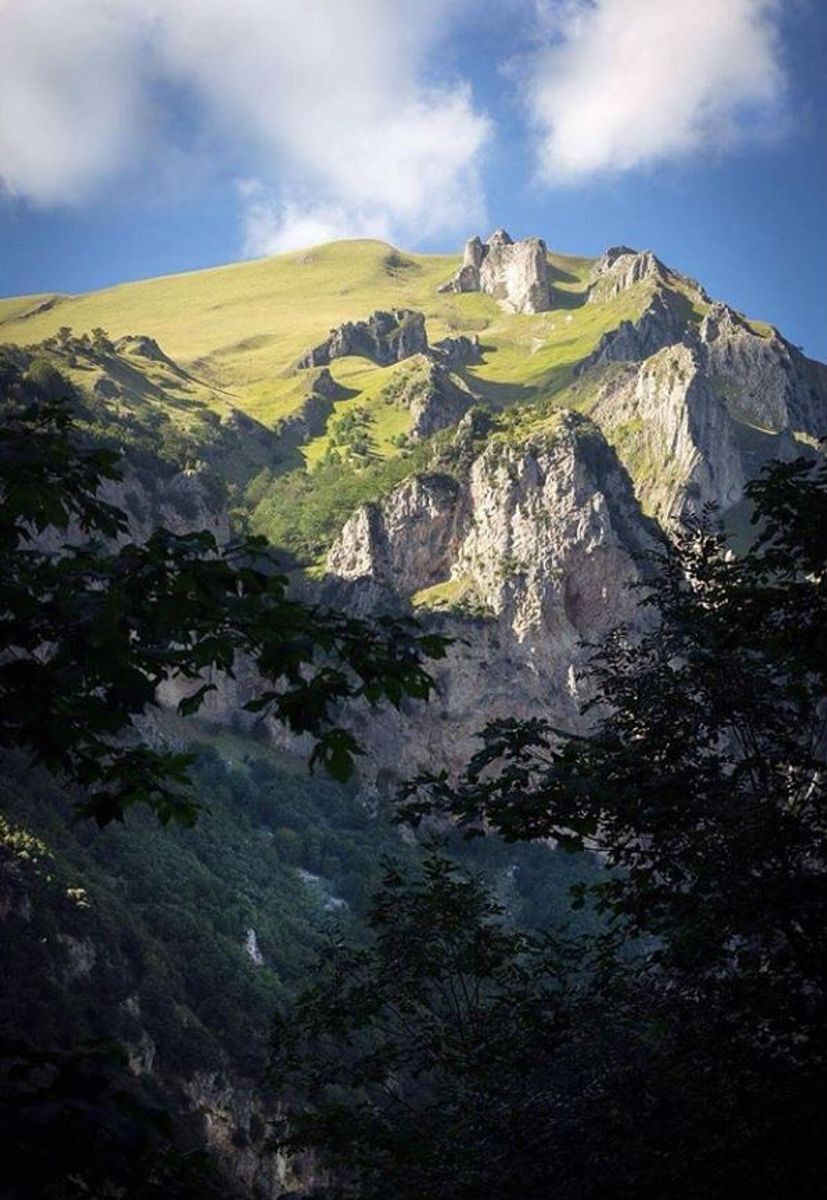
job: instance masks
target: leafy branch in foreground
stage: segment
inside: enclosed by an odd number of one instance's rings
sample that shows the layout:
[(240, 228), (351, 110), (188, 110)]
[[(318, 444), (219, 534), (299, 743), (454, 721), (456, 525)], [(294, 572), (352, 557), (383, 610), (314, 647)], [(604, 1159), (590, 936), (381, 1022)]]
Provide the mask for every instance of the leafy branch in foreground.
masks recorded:
[(291, 1152), (313, 1146), (339, 1183), (321, 1189), (321, 1196), (396, 1197), (403, 1200), (501, 1195), (529, 1195), (526, 1173), (512, 1173), (515, 1156), (533, 1154), (540, 1163), (555, 1123), (564, 1113), (563, 1092), (552, 1066), (572, 1039), (571, 966), (575, 953), (553, 937), (531, 937), (510, 926), (502, 907), (488, 896), (480, 881), (431, 848), (413, 879), (389, 864), (368, 916), (368, 944), (353, 948), (336, 941), (327, 950), (318, 980), (274, 1027), (272, 1078), (287, 1100), (289, 1117), (281, 1146)]
[(231, 676), (239, 655), (252, 659), (262, 680), (262, 693), (246, 706), (315, 738), (313, 757), (339, 779), (348, 778), (360, 749), (354, 735), (334, 722), (336, 706), (359, 697), (374, 705), (387, 700), (398, 707), (404, 696), (427, 700), (432, 684), (422, 660), (444, 655), (445, 640), (422, 634), (413, 622), (389, 617), (367, 622), (292, 600), (265, 539), (250, 538), (219, 546), (209, 531), (177, 535), (159, 528), (143, 543), (130, 542), (126, 513), (100, 496), (102, 484), (120, 479), (117, 454), (90, 444), (76, 431), (68, 402), (16, 396), (6, 403), (0, 450), (0, 745), (28, 749), (38, 761), (82, 785), (87, 795), (79, 811), (104, 826), (136, 802), (148, 803), (162, 820), (194, 821), (197, 809), (186, 787), (190, 757), (140, 745), (131, 727), (132, 718), (158, 703), (158, 687), (169, 680), (191, 681), (198, 686), (178, 706), (183, 715), (196, 713), (215, 684), (209, 681), (213, 671)]

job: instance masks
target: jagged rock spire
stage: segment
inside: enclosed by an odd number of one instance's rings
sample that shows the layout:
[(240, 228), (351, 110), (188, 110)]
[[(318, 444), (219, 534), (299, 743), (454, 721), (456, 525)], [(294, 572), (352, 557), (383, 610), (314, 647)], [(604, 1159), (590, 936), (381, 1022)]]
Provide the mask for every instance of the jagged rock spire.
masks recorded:
[(484, 292), (495, 297), (511, 312), (534, 313), (548, 310), (551, 306), (551, 296), (548, 278), (546, 245), (542, 239), (533, 236), (515, 242), (503, 228), (497, 228), (485, 243), (476, 235), (466, 243), (462, 265), (454, 277), (439, 289), (443, 292)]

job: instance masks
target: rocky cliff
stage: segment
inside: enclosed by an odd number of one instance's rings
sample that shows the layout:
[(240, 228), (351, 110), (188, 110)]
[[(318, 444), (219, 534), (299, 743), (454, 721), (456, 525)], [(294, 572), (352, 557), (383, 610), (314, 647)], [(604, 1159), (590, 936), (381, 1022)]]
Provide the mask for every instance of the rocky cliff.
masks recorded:
[(637, 491), (647, 510), (667, 524), (711, 502), (726, 510), (740, 501), (745, 483), (769, 459), (808, 453), (827, 427), (827, 370), (795, 349), (773, 329), (757, 327), (727, 305), (711, 302), (698, 284), (667, 269), (653, 254), (619, 247), (608, 251), (592, 268), (587, 303), (600, 303), (634, 289), (641, 298), (640, 313), (604, 333), (593, 351), (575, 366), (574, 374), (592, 392), (587, 408), (615, 446), (635, 481)]
[[(550, 253), (538, 237), (515, 242), (500, 229), (485, 242), (472, 238), (455, 277), (440, 287), (442, 260), (355, 248), (356, 266), (333, 294), (330, 261), (314, 286), (315, 257), (272, 262), (272, 272), (286, 295), (283, 324), (289, 326), (297, 286), (313, 322), (279, 341), (267, 304), (265, 331), (253, 327), (263, 303), (256, 292), (241, 339), (234, 292), (232, 323), (189, 360), (172, 358), (165, 335), (125, 334), (112, 341), (56, 334), (37, 351), (69, 369), (83, 399), (85, 427), (127, 448), (127, 474), (107, 496), (127, 509), (135, 537), (160, 524), (179, 531), (207, 527), (221, 540), (249, 523), (315, 569), (295, 584), (298, 594), (360, 614), (407, 610), (456, 641), (437, 671), (433, 702), (374, 712), (357, 706), (345, 715), (369, 751), (361, 765), (361, 798), (392, 795), (395, 783), (426, 767), (452, 769), (465, 763), (479, 728), (494, 717), (545, 715), (572, 729), (582, 722), (584, 645), (618, 622), (642, 620), (631, 585), (644, 579), (641, 555), (682, 517), (711, 501), (730, 511), (764, 460), (813, 449), (827, 429), (827, 368), (808, 359), (777, 332), (709, 298), (698, 284), (666, 266), (653, 253), (616, 245), (594, 262)], [(267, 1151), (261, 1115), (250, 1102), (248, 1077), (199, 1064), (177, 1076), (216, 1153), (249, 1193), (275, 1198), (288, 1185), (283, 1164)], [(203, 715), (239, 729), (254, 719), (240, 710), (257, 686), (252, 666), (239, 661), (234, 679), (218, 678)], [(245, 911), (233, 933), (232, 973), (253, 972), (250, 995), (270, 968), (274, 945)], [(67, 928), (59, 945), (68, 988), (93, 981), (107, 964), (101, 949), (93, 961), (85, 932)], [(127, 1044), (135, 1074), (156, 1073), (165, 1056), (136, 1014)], [(0, 871), (0, 917), (28, 922), (32, 905), (17, 873)], [(358, 414), (366, 448), (359, 456), (339, 452), (331, 436), (347, 413)], [(13, 348), (21, 372), (35, 370), (35, 350)], [(272, 723), (266, 731), (274, 744), (303, 749)], [(146, 726), (147, 739), (168, 737), (166, 728)], [(205, 329), (222, 319), (209, 308), (202, 315)], [(172, 707), (189, 685), (164, 693)], [(325, 327), (330, 336), (297, 358)], [(250, 845), (265, 845), (261, 829), (250, 830)], [(27, 319), (41, 321), (50, 314), (40, 306)], [(291, 521), (302, 535), (288, 545)], [(256, 953), (244, 948), (252, 928)]]
[(403, 483), (379, 504), (364, 506), (348, 521), (329, 555), (324, 596), (368, 610), (391, 606), (396, 599), (412, 600), (421, 616), (461, 639), (438, 674), (438, 697), (428, 708), (380, 715), (367, 731), (373, 758), (373, 775), (386, 780), (437, 762), (457, 765), (467, 753), (484, 712), (486, 719), (542, 711), (573, 724), (577, 721), (582, 638), (593, 638), (632, 613), (636, 602), (627, 586), (640, 577), (636, 556), (650, 544), (653, 531), (642, 515), (625, 472), (595, 425), (576, 413), (562, 413), (527, 441), (492, 440), (461, 477), (427, 475)]
[(588, 300), (592, 303), (613, 298), (644, 280), (667, 282), (671, 274), (661, 261), (650, 251), (639, 252), (624, 246), (611, 247), (595, 262), (590, 275)]

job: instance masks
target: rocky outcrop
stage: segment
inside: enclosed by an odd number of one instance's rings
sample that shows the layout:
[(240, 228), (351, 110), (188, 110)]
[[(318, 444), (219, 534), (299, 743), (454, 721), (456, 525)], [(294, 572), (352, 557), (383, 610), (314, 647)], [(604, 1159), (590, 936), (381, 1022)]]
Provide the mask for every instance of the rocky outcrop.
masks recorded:
[(446, 367), (429, 359), (421, 360), (414, 365), (408, 374), (392, 386), (389, 397), (393, 402), (408, 408), (411, 414), (411, 426), (407, 437), (414, 441), (426, 438), (439, 431), (457, 424), (478, 399), (465, 382), (450, 373)]
[(452, 370), (460, 368), (464, 366), (477, 364), (482, 361), (482, 352), (478, 336), (474, 334), (469, 336), (465, 335), (449, 336), (433, 344), (430, 349), (430, 357)]
[(599, 634), (631, 609), (625, 587), (638, 574), (630, 556), (644, 545), (647, 535), (629, 486), (612, 453), (593, 424), (575, 414), (562, 414), (554, 432), (535, 436), (522, 446), (494, 441), (473, 464), (469, 481), (469, 505), (473, 518), (453, 569), (456, 575), (472, 576), (484, 606), (504, 620), (518, 641), (557, 634), (573, 648), (577, 638)]
[(171, 363), (171, 359), (164, 353), (155, 339), (147, 335), (140, 334), (138, 335), (126, 335), (117, 340), (114, 344), (115, 351), (120, 355), (135, 355), (155, 362)]
[(698, 343), (709, 378), (715, 380), (733, 416), (772, 432), (791, 430), (803, 431), (814, 437), (822, 437), (827, 430), (827, 368), (809, 360), (771, 328), (762, 336), (752, 328), (747, 321), (727, 305), (714, 304), (702, 322), (698, 334)]
[(367, 504), (358, 509), (346, 524), (328, 556), (327, 565), (330, 572), (341, 579), (370, 581), (377, 601), (388, 599), (388, 593), (410, 594), (448, 577), (460, 541), (463, 513), (462, 490), (458, 482), (449, 475), (429, 474), (417, 476), (402, 483), (381, 504)]
[(347, 394), (347, 390), (340, 385), (333, 377), (329, 369), (323, 368), (311, 383), (311, 392), (319, 396), (334, 400), (342, 398)]
[(205, 530), (211, 532), (219, 543), (228, 540), (230, 533), (229, 518), (223, 489), (209, 472), (198, 469), (185, 470), (164, 477), (126, 463), (121, 481), (104, 483), (100, 494), (107, 502), (115, 505), (127, 514), (130, 539), (145, 540), (156, 528), (165, 528), (176, 534)]
[(579, 363), (574, 374), (579, 376), (595, 368), (602, 368), (615, 362), (639, 362), (665, 347), (681, 340), (689, 328), (689, 303), (683, 295), (669, 288), (659, 287), (637, 321), (622, 320), (617, 328), (607, 332), (602, 336), (593, 352)]
[(745, 475), (736, 426), (720, 396), (711, 385), (698, 350), (688, 345), (680, 344), (665, 348), (645, 361), (639, 368), (617, 377), (606, 388), (592, 415), (612, 437), (637, 484), (638, 494), (646, 509), (664, 521), (673, 521), (712, 502), (725, 509), (741, 499)]
[(424, 316), (421, 312), (409, 309), (396, 309), (390, 312), (376, 311), (367, 320), (344, 323), (333, 330), (325, 341), (307, 352), (298, 363), (299, 369), (328, 365), (333, 359), (351, 355), (365, 357), (383, 367), (428, 350), (428, 344)]
[(313, 1182), (313, 1171), (309, 1159), (298, 1156), (290, 1162), (273, 1147), (276, 1131), (273, 1113), (265, 1108), (257, 1091), (250, 1087), (231, 1083), (219, 1073), (199, 1071), (183, 1086), (184, 1093), (203, 1124), (203, 1136), (208, 1149), (229, 1181), (242, 1188), (244, 1195), (262, 1200), (276, 1200), (295, 1187), (303, 1188)]
[(639, 497), (647, 510), (668, 523), (711, 502), (724, 509), (740, 501), (746, 481), (755, 475), (769, 458), (793, 458), (807, 448), (793, 438), (796, 431), (816, 438), (827, 426), (827, 370), (806, 358), (771, 329), (761, 334), (727, 305), (713, 304), (697, 327), (686, 317), (686, 299), (668, 288), (661, 288), (637, 322), (624, 324), (604, 336), (593, 355), (583, 362), (579, 373), (604, 369), (593, 416), (608, 433), (633, 477)]
[[(459, 764), (470, 750), (481, 719), (543, 712), (568, 723), (578, 722), (580, 641), (635, 613), (636, 597), (626, 586), (640, 576), (634, 555), (649, 544), (650, 530), (637, 505), (627, 476), (596, 427), (582, 416), (562, 414), (553, 429), (520, 443), (492, 439), (462, 480), (430, 475), (400, 485), (380, 503), (363, 506), (348, 522), (328, 558), (327, 597), (359, 595), (377, 607), (388, 606), (391, 596), (415, 596), (421, 612), (429, 607), (431, 593), (442, 601), (436, 627), (463, 640), (450, 653), (446, 667), (437, 669), (438, 696), (429, 707), (372, 714), (368, 733), (375, 770), (381, 778), (403, 776), (435, 761), (449, 766)], [(453, 612), (450, 598), (463, 598)]]
[(650, 251), (639, 252), (624, 246), (611, 247), (599, 258), (592, 269), (590, 276), (588, 302), (604, 301), (616, 297), (636, 284), (645, 280), (667, 283), (670, 274), (662, 262)]
[(548, 310), (551, 306), (551, 295), (548, 274), (546, 242), (535, 236), (514, 242), (504, 229), (497, 229), (485, 243), (475, 236), (466, 243), (462, 265), (454, 276), (439, 288), (441, 292), (483, 292), (500, 301), (507, 310), (516, 313), (534, 313)]
[(244, 942), (244, 948), (246, 953), (256, 967), (264, 965), (264, 958), (260, 949), (256, 932), (254, 928), (251, 927), (246, 930)]
[(279, 422), (276, 429), (280, 452), (292, 450), (299, 446), (324, 433), (329, 419), (333, 412), (335, 400), (342, 398), (349, 393), (337, 383), (328, 369), (324, 368), (318, 374), (311, 384), (311, 389), (297, 410)]

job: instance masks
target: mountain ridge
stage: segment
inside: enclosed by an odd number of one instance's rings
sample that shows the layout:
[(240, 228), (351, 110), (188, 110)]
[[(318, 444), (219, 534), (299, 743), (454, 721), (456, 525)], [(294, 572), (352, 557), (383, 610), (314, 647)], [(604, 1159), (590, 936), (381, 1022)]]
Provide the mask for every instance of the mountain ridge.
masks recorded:
[[(298, 590), (348, 610), (409, 609), (461, 638), (473, 628), (475, 648), (438, 671), (442, 708), (382, 716), (371, 727), (366, 785), (422, 767), (421, 757), (457, 763), (486, 719), (537, 708), (576, 724), (582, 639), (596, 638), (621, 615), (631, 617), (625, 585), (640, 578), (635, 557), (675, 522), (713, 502), (744, 527), (743, 487), (767, 459), (812, 452), (827, 423), (827, 367), (807, 359), (774, 329), (749, 320), (649, 252), (616, 245), (594, 260), (546, 253), (542, 270), (531, 276), (541, 238), (515, 242), (500, 229), (485, 242), (472, 237), (463, 256), (414, 256), (371, 241), (332, 243), (305, 252), (137, 284), (60, 304), (0, 323), (0, 339), (48, 332), (34, 349), (15, 351), (61, 368), (95, 411), (92, 423), (127, 450), (158, 450), (173, 474), (163, 490), (130, 487), (133, 509), (158, 513), (178, 528), (196, 513), (217, 532), (253, 530), (285, 550)], [(208, 706), (215, 719), (233, 719), (247, 692), (242, 680), (223, 682)], [(518, 313), (506, 282), (516, 262), (520, 297), (548, 286), (549, 310)], [(453, 290), (461, 260), (479, 272), (465, 290)], [(73, 315), (98, 324), (79, 336), (61, 325)], [(295, 748), (282, 730), (270, 729), (274, 741)]]
[[(60, 394), (68, 384), (80, 428), (124, 453), (124, 478), (107, 495), (128, 512), (131, 534), (140, 540), (159, 522), (177, 532), (206, 527), (221, 540), (252, 529), (282, 548), (296, 595), (353, 613), (407, 612), (454, 640), (444, 664), (434, 664), (435, 693), (430, 705), (354, 706), (343, 717), (366, 749), (355, 786), (345, 793), (307, 781), (295, 757), (307, 747), (270, 721), (258, 724), (241, 707), (258, 688), (251, 662), (237, 661), (234, 677), (216, 677), (194, 739), (213, 748), (196, 782), (219, 802), (177, 857), (147, 831), (145, 859), (125, 860), (111, 879), (64, 828), (45, 800), (35, 814), (72, 870), (66, 881), (91, 891), (93, 909), (66, 912), (33, 885), (10, 893), (22, 943), (43, 924), (39, 953), (78, 1028), (77, 1006), (107, 979), (129, 1042), (131, 1073), (149, 1085), (171, 1086), (181, 1113), (200, 1115), (203, 1139), (244, 1193), (274, 1200), (288, 1184), (285, 1162), (272, 1153), (266, 1112), (250, 1100), (269, 993), (286, 993), (307, 948), (323, 931), (327, 911), (307, 881), (359, 903), (380, 847), (398, 783), (424, 769), (459, 770), (467, 761), (480, 728), (491, 718), (550, 717), (558, 727), (585, 730), (587, 647), (619, 621), (643, 628), (634, 585), (647, 582), (645, 553), (711, 500), (740, 528), (747, 526), (743, 487), (768, 458), (814, 453), (827, 426), (827, 367), (805, 357), (774, 329), (748, 320), (650, 253), (618, 245), (596, 260), (548, 254), (549, 311), (514, 313), (485, 291), (440, 292), (460, 256), (411, 256), (380, 243), (357, 242), (111, 289), (51, 304), (49, 296), (0, 303), (0, 370), (17, 372)], [(117, 927), (97, 927), (109, 896), (126, 889), (139, 900), (138, 956), (121, 955)], [(252, 1044), (212, 997), (226, 976), (255, 1016)], [(169, 711), (140, 730), (149, 743), (185, 749), (193, 734)], [(185, 946), (185, 957), (154, 994), (142, 976), (142, 958)], [(181, 881), (219, 899), (194, 921), (165, 897)], [(537, 876), (560, 870), (563, 855), (538, 846)], [(337, 350), (327, 364), (297, 364), (326, 338)], [(397, 358), (404, 312), (416, 312), (416, 336)], [(503, 847), (498, 886), (514, 888), (512, 849)], [(10, 800), (12, 815), (28, 821), (25, 780)], [(169, 710), (196, 685), (178, 681), (164, 691)], [(373, 358), (344, 353), (360, 336)], [(237, 892), (241, 861), (252, 885)]]

